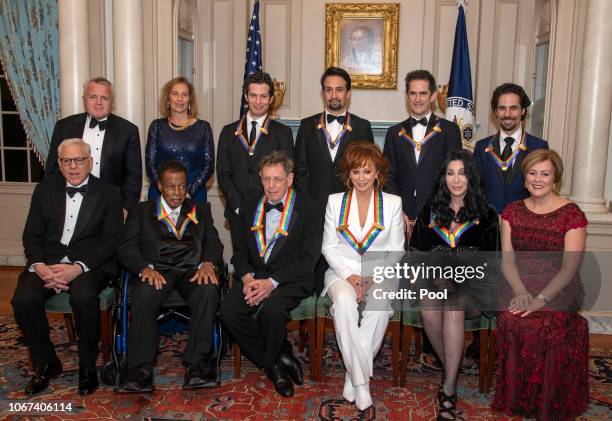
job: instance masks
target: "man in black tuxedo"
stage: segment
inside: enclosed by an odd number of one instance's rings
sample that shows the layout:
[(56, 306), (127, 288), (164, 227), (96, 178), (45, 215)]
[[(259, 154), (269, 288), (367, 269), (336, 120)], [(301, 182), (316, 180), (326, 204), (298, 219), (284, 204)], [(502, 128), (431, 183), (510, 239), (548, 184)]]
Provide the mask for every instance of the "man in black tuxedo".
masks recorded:
[(460, 149), (462, 145), (460, 131), (456, 124), (435, 115), (432, 111), (432, 106), (436, 100), (436, 83), (432, 74), (426, 70), (418, 70), (408, 73), (405, 79), (407, 105), (410, 115), (407, 120), (388, 128), (383, 152), (390, 162), (389, 179), (384, 187), (387, 192), (401, 196), (407, 235), (409, 238), (417, 216), (423, 206), (428, 199), (433, 187), (437, 180), (438, 172), (449, 151)]
[(321, 85), (326, 107), (324, 112), (316, 114), (302, 120), (299, 127), (296, 142), (295, 160), (296, 164), (296, 186), (298, 190), (308, 192), (311, 197), (316, 198), (323, 210), (326, 206), (328, 197), (332, 193), (342, 192), (346, 189), (339, 178), (338, 167), (344, 151), (351, 142), (358, 140), (374, 141), (370, 122), (348, 112), (348, 105), (351, 95), (351, 79), (349, 75), (344, 69), (336, 67), (329, 67), (323, 74), (321, 78)]
[(123, 224), (119, 189), (89, 174), (93, 164), (89, 146), (80, 139), (68, 139), (59, 144), (57, 153), (60, 171), (63, 176), (38, 184), (35, 189), (23, 234), (23, 241), (27, 263), (26, 270), (20, 274), (17, 286), (12, 302), (15, 318), (23, 333), (30, 352), (35, 373), (26, 387), (25, 393), (31, 395), (45, 390), (51, 379), (62, 373), (62, 367), (49, 336), (49, 327), (45, 312), (45, 302), (55, 294), (64, 291), (69, 293), (78, 336), (79, 378), (78, 392), (83, 395), (91, 393), (99, 386), (95, 366), (98, 350), (100, 316), (98, 294), (116, 271), (114, 256)]
[(183, 388), (187, 389), (215, 386), (216, 372), (212, 363), (214, 356), (213, 327), (218, 305), (218, 281), (215, 271), (215, 264), (221, 260), (223, 248), (214, 225), (209, 202), (203, 206), (186, 198), (187, 180), (187, 169), (179, 161), (167, 161), (160, 166), (157, 185), (161, 194), (159, 199), (140, 203), (129, 212), (126, 224), (126, 230), (118, 251), (118, 259), (131, 273), (138, 274), (140, 279), (134, 278), (131, 298), (132, 308), (132, 320), (128, 335), (128, 376), (121, 389), (134, 392), (149, 392), (153, 390), (153, 368), (157, 354), (158, 340), (157, 319), (160, 305), (164, 303), (175, 287), (191, 309), (189, 337), (183, 357), (183, 363), (186, 367)]
[(93, 161), (92, 174), (97, 177), (120, 188), (124, 217), (129, 208), (139, 201), (142, 184), (142, 165), (141, 148), (138, 128), (130, 122), (112, 113), (113, 97), (111, 82), (104, 78), (100, 77), (89, 80), (84, 86), (83, 103), (86, 112), (69, 116), (58, 121), (55, 126), (52, 136), (50, 149), (46, 165), (45, 180), (55, 176), (59, 173), (57, 161), (57, 147), (66, 138), (80, 138), (90, 145)]
[(259, 71), (247, 77), (243, 85), (243, 95), (248, 106), (248, 110), (244, 117), (227, 125), (222, 129), (219, 139), (217, 157), (217, 179), (226, 202), (225, 217), (229, 219), (231, 227), (232, 243), (236, 243), (236, 230), (232, 227), (238, 224), (238, 216), (244, 200), (254, 195), (259, 195), (263, 192), (259, 172), (259, 164), (263, 157), (276, 150), (283, 150), (291, 160), (294, 154), (293, 136), (290, 128), (276, 121), (270, 119), (267, 114), (274, 95), (274, 87), (270, 75), (264, 72)]
[(274, 152), (261, 160), (260, 171), (264, 194), (243, 202), (240, 214), (240, 231), (232, 260), (235, 270), (234, 284), (221, 305), (222, 320), (243, 351), (258, 367), (262, 367), (274, 384), (276, 391), (284, 397), (293, 396), (293, 383), (302, 384), (303, 376), (299, 363), (293, 355), (291, 346), (286, 337), (286, 323), (291, 320), (290, 311), (299, 305), (302, 299), (312, 294), (314, 287), (313, 271), (321, 250), (323, 218), (320, 207), (304, 193), (298, 193), (291, 188), (293, 181), (293, 163), (281, 152)]
[[(344, 151), (349, 143), (358, 140), (374, 141), (370, 122), (348, 112), (348, 105), (351, 95), (351, 77), (344, 69), (337, 67), (329, 67), (321, 77), (322, 94), (325, 101), (325, 111), (306, 118), (301, 121), (297, 135), (295, 156), (296, 166), (296, 186), (298, 190), (306, 192), (312, 197), (316, 199), (324, 214), (329, 194), (345, 191), (344, 185), (339, 177), (339, 165)], [(317, 294), (322, 291), (324, 275), (328, 267), (325, 260), (321, 255), (315, 269), (316, 287)]]

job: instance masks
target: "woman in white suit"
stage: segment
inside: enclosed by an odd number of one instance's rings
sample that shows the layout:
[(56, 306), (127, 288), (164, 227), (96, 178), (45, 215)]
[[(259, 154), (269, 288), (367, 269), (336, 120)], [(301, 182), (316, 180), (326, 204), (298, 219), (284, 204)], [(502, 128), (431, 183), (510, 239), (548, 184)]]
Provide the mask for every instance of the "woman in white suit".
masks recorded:
[[(381, 192), (387, 178), (388, 164), (377, 145), (366, 141), (358, 141), (350, 144), (345, 151), (340, 164), (340, 176), (347, 188), (346, 192), (329, 195), (326, 211), (322, 252), (330, 267), (326, 271), (322, 296), (328, 293), (333, 303), (330, 311), (334, 318), (337, 339), (346, 369), (343, 397), (348, 401), (355, 403), (359, 410), (365, 410), (373, 404), (369, 389), (369, 380), (373, 373), (373, 360), (381, 345), (392, 309), (391, 302), (375, 298), (374, 290), (387, 287), (382, 284), (374, 284), (369, 272), (377, 264), (391, 265), (400, 259), (404, 249), (404, 224), (402, 216), (401, 197)], [(358, 303), (365, 300), (366, 306), (359, 321)]]

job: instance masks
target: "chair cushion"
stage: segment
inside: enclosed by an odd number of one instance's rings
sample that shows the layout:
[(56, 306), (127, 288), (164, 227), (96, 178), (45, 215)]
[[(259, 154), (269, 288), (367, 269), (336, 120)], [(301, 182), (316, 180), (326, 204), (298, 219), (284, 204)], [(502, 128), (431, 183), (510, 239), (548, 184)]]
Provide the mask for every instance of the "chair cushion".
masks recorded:
[(303, 320), (315, 318), (316, 313), (317, 299), (316, 295), (312, 295), (302, 300), (298, 306), (291, 311), (291, 317), (293, 321)]
[[(405, 325), (422, 328), (422, 322), (418, 308), (412, 301), (404, 300), (402, 303), (402, 324)], [(473, 319), (465, 320), (464, 325), (464, 330), (467, 331), (483, 330), (491, 328), (492, 330), (496, 325), (496, 321), (495, 317), (490, 319), (485, 316), (481, 316)]]
[[(52, 313), (73, 313), (69, 301), (69, 294), (64, 292), (61, 293), (55, 295), (48, 300), (45, 305), (45, 311)], [(113, 305), (114, 299), (114, 288), (110, 287), (106, 287), (99, 295), (100, 303), (100, 310), (108, 310)]]
[[(332, 304), (332, 300), (327, 293), (324, 297), (319, 297), (317, 304), (317, 317), (333, 318), (330, 313), (330, 308)], [(395, 310), (390, 320), (393, 321), (399, 321), (401, 314), (400, 308), (401, 304), (399, 300), (394, 300), (391, 307)], [(365, 309), (365, 302), (361, 301), (358, 305), (358, 311), (360, 315)]]

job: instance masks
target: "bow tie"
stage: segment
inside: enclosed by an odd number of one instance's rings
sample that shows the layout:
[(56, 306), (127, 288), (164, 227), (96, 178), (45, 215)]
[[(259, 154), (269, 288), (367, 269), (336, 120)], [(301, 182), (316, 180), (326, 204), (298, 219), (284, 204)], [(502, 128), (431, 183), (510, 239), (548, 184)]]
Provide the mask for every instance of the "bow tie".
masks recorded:
[(333, 121), (337, 120), (340, 125), (344, 125), (344, 124), (346, 120), (346, 115), (335, 116), (328, 113), (326, 119), (328, 124), (333, 122)]
[(95, 128), (98, 124), (99, 125), (99, 129), (100, 131), (104, 131), (106, 128), (108, 124), (108, 119), (107, 119), (103, 121), (99, 121), (96, 119), (92, 117), (91, 116), (89, 127), (91, 129)]
[(66, 192), (69, 196), (71, 199), (76, 193), (80, 193), (83, 196), (85, 196), (87, 192), (88, 186), (87, 188), (87, 184), (84, 185), (80, 187), (73, 187), (67, 186), (66, 188)]
[(417, 124), (420, 124), (426, 127), (428, 123), (428, 121), (426, 117), (422, 117), (422, 118), (418, 120), (410, 116), (409, 121), (410, 126), (414, 128)]
[(275, 204), (269, 203), (271, 202), (267, 202), (264, 204), (264, 208), (266, 213), (273, 209), (275, 209), (280, 212), (284, 211), (283, 210), (283, 203), (281, 202), (279, 202)]

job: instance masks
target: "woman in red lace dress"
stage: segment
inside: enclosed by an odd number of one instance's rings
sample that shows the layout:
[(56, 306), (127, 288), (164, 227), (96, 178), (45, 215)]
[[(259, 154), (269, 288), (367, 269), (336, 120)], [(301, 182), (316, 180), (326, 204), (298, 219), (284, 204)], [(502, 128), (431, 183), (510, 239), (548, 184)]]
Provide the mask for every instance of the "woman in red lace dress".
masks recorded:
[(588, 322), (578, 314), (583, 294), (578, 272), (581, 255), (585, 248), (587, 219), (577, 205), (557, 194), (563, 170), (560, 156), (552, 150), (536, 150), (527, 156), (521, 167), (530, 197), (508, 205), (502, 214), (502, 271), (512, 296), (502, 304), (507, 309), (498, 313), (497, 332), (498, 376), (492, 409), (514, 416), (518, 415), (539, 420), (572, 420), (586, 410), (588, 403)]

